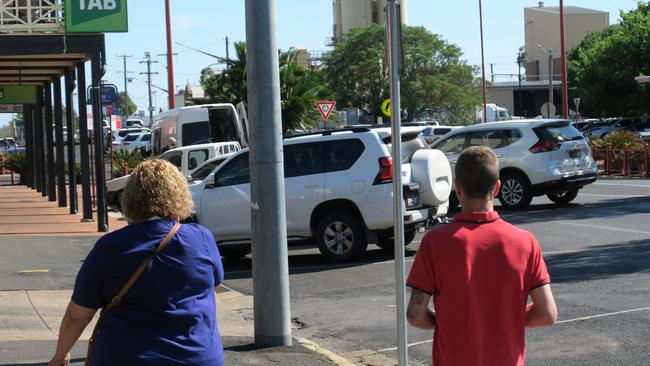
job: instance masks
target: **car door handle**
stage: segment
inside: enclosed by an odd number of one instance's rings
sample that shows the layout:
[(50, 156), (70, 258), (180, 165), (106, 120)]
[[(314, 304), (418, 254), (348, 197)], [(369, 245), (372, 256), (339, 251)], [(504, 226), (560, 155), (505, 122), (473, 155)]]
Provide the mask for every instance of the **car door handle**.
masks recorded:
[(503, 154), (497, 154), (496, 157), (499, 158), (503, 157)]

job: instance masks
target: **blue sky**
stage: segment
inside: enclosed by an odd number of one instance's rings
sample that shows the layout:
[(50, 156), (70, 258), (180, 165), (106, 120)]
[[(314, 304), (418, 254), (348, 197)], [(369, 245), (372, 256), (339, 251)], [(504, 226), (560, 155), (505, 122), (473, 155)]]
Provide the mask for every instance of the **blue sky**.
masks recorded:
[[(108, 71), (104, 79), (116, 84), (121, 91), (123, 87), (123, 62), (117, 55), (127, 54), (135, 56), (127, 60), (127, 67), (134, 80), (128, 85), (129, 93), (140, 109), (146, 109), (148, 104), (146, 76), (139, 73), (146, 71), (146, 66), (140, 63), (147, 50), (158, 63), (152, 65), (152, 70), (159, 73), (151, 78), (154, 85), (167, 89), (165, 58), (157, 55), (166, 52), (164, 9), (164, 0), (153, 1), (131, 0), (129, 4), (129, 33), (106, 34), (106, 46), (108, 61)], [(233, 54), (232, 41), (245, 41), (245, 0), (172, 0), (172, 18), (173, 40), (221, 56), (225, 56), (225, 36), (229, 37)], [(430, 0), (409, 0), (409, 25), (421, 25), (461, 48), (468, 63), (480, 66), (480, 45), (477, 0), (434, 1)], [(486, 64), (494, 63), (494, 73), (499, 74), (516, 73), (515, 54), (524, 41), (523, 7), (537, 6), (537, 1), (487, 0), (483, 2)], [(283, 49), (302, 46), (310, 50), (327, 50), (325, 39), (332, 36), (332, 0), (276, 0), (278, 46)], [(184, 86), (187, 82), (198, 83), (201, 69), (217, 61), (207, 56), (174, 44), (175, 85)], [(610, 12), (610, 23), (618, 22), (620, 9), (629, 10), (636, 8), (636, 0), (566, 0), (565, 6), (573, 5), (602, 10)], [(154, 104), (159, 107), (166, 104), (166, 94), (157, 89)], [(546, 1), (546, 6), (558, 6), (560, 1)], [(0, 115), (0, 120), (6, 120), (7, 115)], [(486, 69), (489, 78), (489, 65)]]

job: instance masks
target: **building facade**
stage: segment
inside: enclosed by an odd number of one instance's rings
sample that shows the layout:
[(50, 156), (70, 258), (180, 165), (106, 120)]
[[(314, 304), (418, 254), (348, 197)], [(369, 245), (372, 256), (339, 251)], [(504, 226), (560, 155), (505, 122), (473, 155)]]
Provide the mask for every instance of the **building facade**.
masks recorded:
[[(385, 24), (386, 18), (384, 10), (387, 4), (387, 0), (333, 0), (333, 21), (332, 44), (340, 41), (349, 30), (358, 27), (363, 27), (372, 24)], [(400, 0), (400, 13), (402, 24), (408, 24), (408, 0)]]

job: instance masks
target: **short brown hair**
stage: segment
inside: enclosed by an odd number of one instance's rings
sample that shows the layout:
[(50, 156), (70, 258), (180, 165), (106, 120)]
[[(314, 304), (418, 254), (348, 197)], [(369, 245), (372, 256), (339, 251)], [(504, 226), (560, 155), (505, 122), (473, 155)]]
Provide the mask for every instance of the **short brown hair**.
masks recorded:
[(121, 204), (123, 214), (131, 220), (136, 221), (145, 220), (155, 216), (163, 218), (184, 219), (190, 216), (193, 211), (193, 202), (187, 186), (187, 181), (174, 165), (164, 160), (158, 159), (151, 159), (142, 162), (135, 168), (127, 182), (122, 195)]
[(474, 146), (466, 149), (460, 154), (455, 167), (455, 172), (456, 178), (461, 185), (464, 193), (471, 198), (485, 198), (491, 196), (499, 178), (499, 163), (496, 155), (490, 148), (483, 146)]

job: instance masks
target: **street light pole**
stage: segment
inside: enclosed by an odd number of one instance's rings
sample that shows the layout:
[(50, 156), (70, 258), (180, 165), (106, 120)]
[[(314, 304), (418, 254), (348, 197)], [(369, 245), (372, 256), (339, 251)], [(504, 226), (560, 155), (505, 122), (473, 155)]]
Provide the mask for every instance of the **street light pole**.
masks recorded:
[(546, 55), (547, 53), (548, 59), (548, 66), (549, 82), (548, 93), (547, 114), (547, 118), (551, 118), (551, 106), (553, 102), (553, 49), (546, 50), (541, 44), (536, 45), (541, 48)]
[(568, 93), (567, 70), (566, 50), (565, 45), (565, 32), (564, 13), (564, 9), (563, 0), (560, 0), (560, 25), (561, 51), (562, 73), (562, 114), (564, 119), (568, 119)]
[(483, 28), (482, 5), (482, 0), (479, 0), (479, 7), (480, 29), (481, 52), (482, 72), (482, 84), (483, 106), (483, 123), (487, 122), (486, 89), (485, 65), (484, 54), (484, 43)]

